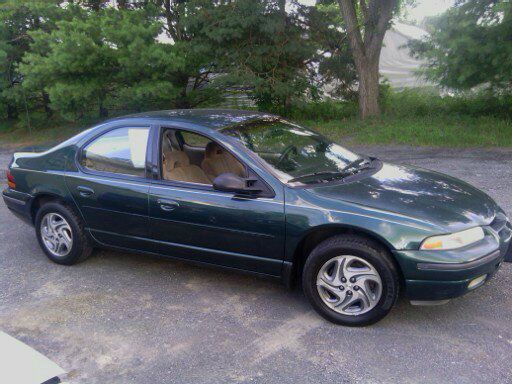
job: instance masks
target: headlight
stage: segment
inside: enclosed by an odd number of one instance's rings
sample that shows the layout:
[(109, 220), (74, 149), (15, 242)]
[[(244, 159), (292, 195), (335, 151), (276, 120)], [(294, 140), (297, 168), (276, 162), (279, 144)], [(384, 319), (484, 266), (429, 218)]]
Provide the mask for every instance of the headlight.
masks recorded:
[(477, 227), (455, 233), (446, 235), (433, 236), (428, 238), (423, 241), (420, 247), (421, 250), (448, 250), (460, 248), (474, 243), (479, 241), (483, 239), (485, 235), (483, 229), (480, 227)]

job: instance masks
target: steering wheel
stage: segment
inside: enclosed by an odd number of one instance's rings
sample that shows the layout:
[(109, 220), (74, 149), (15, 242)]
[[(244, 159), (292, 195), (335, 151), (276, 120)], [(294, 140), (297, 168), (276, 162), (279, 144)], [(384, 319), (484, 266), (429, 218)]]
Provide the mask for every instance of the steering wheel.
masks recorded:
[(296, 156), (298, 154), (298, 150), (296, 146), (292, 144), (286, 147), (281, 155), (275, 165), (277, 168), (287, 157), (288, 159), (289, 154), (293, 151)]

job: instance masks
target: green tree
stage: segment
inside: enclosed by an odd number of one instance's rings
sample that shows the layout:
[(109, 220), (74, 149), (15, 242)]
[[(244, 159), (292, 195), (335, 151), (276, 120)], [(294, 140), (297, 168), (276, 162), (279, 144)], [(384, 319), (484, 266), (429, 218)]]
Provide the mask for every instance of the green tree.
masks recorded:
[(160, 107), (174, 107), (173, 102), (180, 92), (173, 82), (174, 73), (182, 70), (185, 64), (177, 46), (156, 41), (162, 27), (160, 21), (150, 10), (122, 10), (107, 8), (96, 11), (90, 11), (81, 7), (70, 7), (74, 15), (73, 19), (56, 22), (57, 28), (49, 32), (37, 31), (30, 34), (34, 41), (31, 47), (31, 52), (27, 53), (20, 68), (25, 77), (24, 86), (29, 89), (42, 87), (48, 92), (53, 106), (65, 114), (80, 117), (94, 108), (102, 118), (108, 114), (108, 108), (126, 109)]
[(339, 11), (337, 4), (331, 1), (318, 1), (315, 7), (306, 7), (306, 14), (302, 17), (307, 21), (308, 27), (308, 33), (317, 46), (317, 53), (311, 60), (314, 68), (318, 71), (314, 74), (319, 86), (329, 89), (330, 96), (339, 97), (346, 99), (351, 99), (356, 96), (354, 91), (357, 78), (354, 61), (351, 54), (346, 32), (346, 28), (340, 28), (344, 23)]
[(30, 33), (37, 30), (50, 31), (55, 28), (55, 21), (62, 16), (62, 10), (59, 6), (62, 1), (12, 0), (6, 0), (0, 6), (0, 103), (4, 108), (4, 112), (7, 118), (12, 119), (17, 117), (22, 109), (44, 107), (48, 115), (51, 114), (48, 94), (41, 88), (36, 88), (31, 92), (26, 92), (20, 87), (24, 77), (19, 71), (18, 67), (25, 53), (29, 51), (32, 40)]
[(510, 91), (512, 84), (512, 5), (509, 0), (468, 0), (459, 2), (443, 14), (431, 20), (429, 24), (429, 37), (411, 42), (410, 47), (415, 56), (426, 60), (424, 74), (431, 80), (436, 82), (445, 87), (463, 90), (468, 89), (481, 85), (487, 85), (495, 89), (506, 90)]
[(316, 53), (316, 45), (309, 34), (301, 13), (304, 6), (294, 1), (289, 3), (290, 8), (287, 12), (285, 0), (238, 0), (234, 1), (216, 1), (213, 6), (207, 6), (208, 1), (201, 2), (202, 5), (189, 20), (189, 27), (194, 33), (196, 37), (194, 44), (195, 49), (202, 54), (213, 52), (217, 72), (226, 74), (216, 81), (226, 84), (251, 87), (258, 106), (264, 109), (276, 107), (289, 108), (293, 98), (302, 98), (307, 91), (313, 89), (307, 66), (309, 61)]
[(78, 5), (84, 8), (91, 9), (89, 10), (95, 11), (99, 11), (104, 8), (110, 5), (111, 1), (107, 0), (71, 0), (69, 3), (73, 5)]
[(192, 0), (150, 0), (150, 4), (156, 5), (160, 19), (164, 21), (164, 31), (167, 37), (179, 50), (186, 63), (182, 70), (175, 72), (173, 82), (181, 89), (176, 102), (177, 108), (191, 108), (205, 102), (219, 101), (221, 97), (219, 91), (213, 87), (204, 87), (210, 83), (213, 66), (214, 47), (200, 51), (196, 47), (197, 42), (196, 35), (197, 30), (190, 28), (190, 19), (194, 18), (198, 12), (202, 12), (215, 7), (216, 1)]

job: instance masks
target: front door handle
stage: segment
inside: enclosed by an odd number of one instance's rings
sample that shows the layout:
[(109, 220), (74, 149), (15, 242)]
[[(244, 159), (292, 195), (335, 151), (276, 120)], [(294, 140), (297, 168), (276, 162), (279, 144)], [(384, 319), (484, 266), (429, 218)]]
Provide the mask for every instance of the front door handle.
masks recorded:
[(77, 189), (81, 197), (89, 197), (93, 195), (94, 194), (94, 190), (91, 188), (83, 186), (78, 186)]
[(158, 199), (157, 202), (162, 210), (167, 211), (171, 211), (179, 207), (179, 203), (176, 201), (168, 199)]

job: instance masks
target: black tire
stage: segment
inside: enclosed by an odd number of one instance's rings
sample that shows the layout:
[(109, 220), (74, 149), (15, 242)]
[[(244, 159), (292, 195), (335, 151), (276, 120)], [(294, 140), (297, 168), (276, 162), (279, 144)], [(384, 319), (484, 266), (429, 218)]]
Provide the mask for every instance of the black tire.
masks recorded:
[[(82, 219), (78, 215), (73, 209), (59, 202), (50, 202), (41, 206), (37, 212), (35, 220), (35, 226), (37, 238), (40, 246), (50, 260), (56, 263), (64, 265), (72, 265), (82, 261), (89, 257), (92, 252), (92, 248), (91, 243), (85, 231)], [(49, 213), (56, 213), (62, 216), (67, 222), (71, 228), (72, 244), (71, 249), (67, 255), (63, 256), (55, 256), (48, 250), (42, 238), (41, 231), (41, 222), (44, 216)]]
[[(387, 315), (395, 303), (398, 295), (399, 287), (399, 273), (388, 251), (378, 243), (364, 237), (353, 235), (340, 235), (326, 239), (314, 248), (308, 257), (305, 263), (302, 276), (302, 282), (304, 293), (315, 310), (326, 319), (336, 324), (348, 326), (366, 326), (377, 322)], [(365, 260), (373, 266), (379, 274), (382, 282), (382, 293), (380, 299), (375, 306), (367, 312), (356, 315), (348, 315), (337, 312), (329, 307), (321, 298), (317, 288), (317, 276), (322, 266), (334, 257), (343, 255), (353, 255)]]

